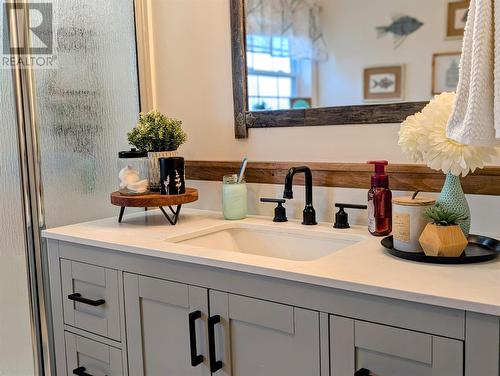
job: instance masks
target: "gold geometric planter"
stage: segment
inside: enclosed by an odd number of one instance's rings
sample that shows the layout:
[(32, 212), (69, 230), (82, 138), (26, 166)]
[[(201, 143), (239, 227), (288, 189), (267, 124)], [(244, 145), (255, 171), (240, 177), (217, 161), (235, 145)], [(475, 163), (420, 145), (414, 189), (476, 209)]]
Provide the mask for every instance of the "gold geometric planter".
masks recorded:
[(427, 256), (454, 257), (458, 257), (462, 254), (468, 243), (468, 241), (459, 225), (440, 226), (433, 224), (428, 224), (419, 238), (419, 242)]

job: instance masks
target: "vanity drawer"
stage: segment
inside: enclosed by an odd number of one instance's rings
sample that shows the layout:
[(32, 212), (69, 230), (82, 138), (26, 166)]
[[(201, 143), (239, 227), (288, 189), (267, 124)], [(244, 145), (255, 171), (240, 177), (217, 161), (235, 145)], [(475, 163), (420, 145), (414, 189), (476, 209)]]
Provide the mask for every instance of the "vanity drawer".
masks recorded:
[(119, 341), (121, 340), (120, 310), (119, 302), (118, 272), (114, 270), (79, 262), (61, 259), (61, 268), (64, 323), (77, 328)]
[(82, 337), (69, 332), (65, 332), (65, 338), (67, 370), (67, 375), (117, 376), (124, 376), (123, 367), (123, 360), (121, 350), (105, 344)]
[(330, 317), (330, 330), (331, 372), (332, 376), (364, 374), (361, 369), (370, 371), (369, 375), (392, 376), (454, 376), (463, 375), (463, 351), (464, 345), (462, 341), (432, 335), (408, 330), (335, 316)]

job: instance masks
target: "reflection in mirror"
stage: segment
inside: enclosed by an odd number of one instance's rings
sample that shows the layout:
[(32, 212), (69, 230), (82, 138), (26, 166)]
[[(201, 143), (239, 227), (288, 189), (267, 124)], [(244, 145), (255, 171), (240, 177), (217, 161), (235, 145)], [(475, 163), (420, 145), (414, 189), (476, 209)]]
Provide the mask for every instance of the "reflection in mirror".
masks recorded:
[(436, 93), (455, 90), (458, 80), (458, 65), (460, 60), (461, 40), (466, 19), (469, 1), (425, 0), (245, 0), (247, 83), (248, 84), (248, 111), (281, 110), (396, 102), (408, 102), (427, 101)]

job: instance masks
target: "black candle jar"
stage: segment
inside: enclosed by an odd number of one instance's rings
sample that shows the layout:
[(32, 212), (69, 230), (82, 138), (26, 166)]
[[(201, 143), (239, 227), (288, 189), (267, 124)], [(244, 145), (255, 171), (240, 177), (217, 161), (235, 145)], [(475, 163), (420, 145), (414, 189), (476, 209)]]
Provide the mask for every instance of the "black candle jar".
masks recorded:
[(170, 195), (185, 194), (185, 167), (184, 158), (180, 157), (169, 157), (167, 158), (160, 158), (160, 174), (161, 190), (161, 194), (166, 195)]

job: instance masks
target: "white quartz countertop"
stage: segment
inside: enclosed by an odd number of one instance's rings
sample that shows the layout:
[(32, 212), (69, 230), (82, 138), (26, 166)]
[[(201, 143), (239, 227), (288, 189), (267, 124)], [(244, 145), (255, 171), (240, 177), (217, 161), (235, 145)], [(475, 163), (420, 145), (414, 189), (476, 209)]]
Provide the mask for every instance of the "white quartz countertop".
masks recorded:
[(270, 218), (252, 217), (237, 222), (246, 223), (256, 226), (275, 226), (281, 229), (299, 229), (309, 233), (324, 232), (360, 235), (365, 236), (365, 240), (316, 260), (308, 261), (293, 261), (249, 254), (202, 248), (169, 242), (169, 238), (227, 223), (218, 213), (184, 208), (178, 224), (172, 227), (158, 210), (127, 215), (120, 225), (115, 218), (111, 218), (45, 230), (42, 235), (47, 238), (110, 249), (118, 251), (216, 267), (272, 277), (381, 296), (500, 316), (500, 260), (477, 264), (461, 265), (442, 265), (418, 263), (400, 259), (388, 254), (380, 244), (380, 238), (371, 237), (365, 228), (357, 227), (346, 230), (335, 230), (327, 223), (316, 226), (302, 226), (299, 222), (273, 223)]

